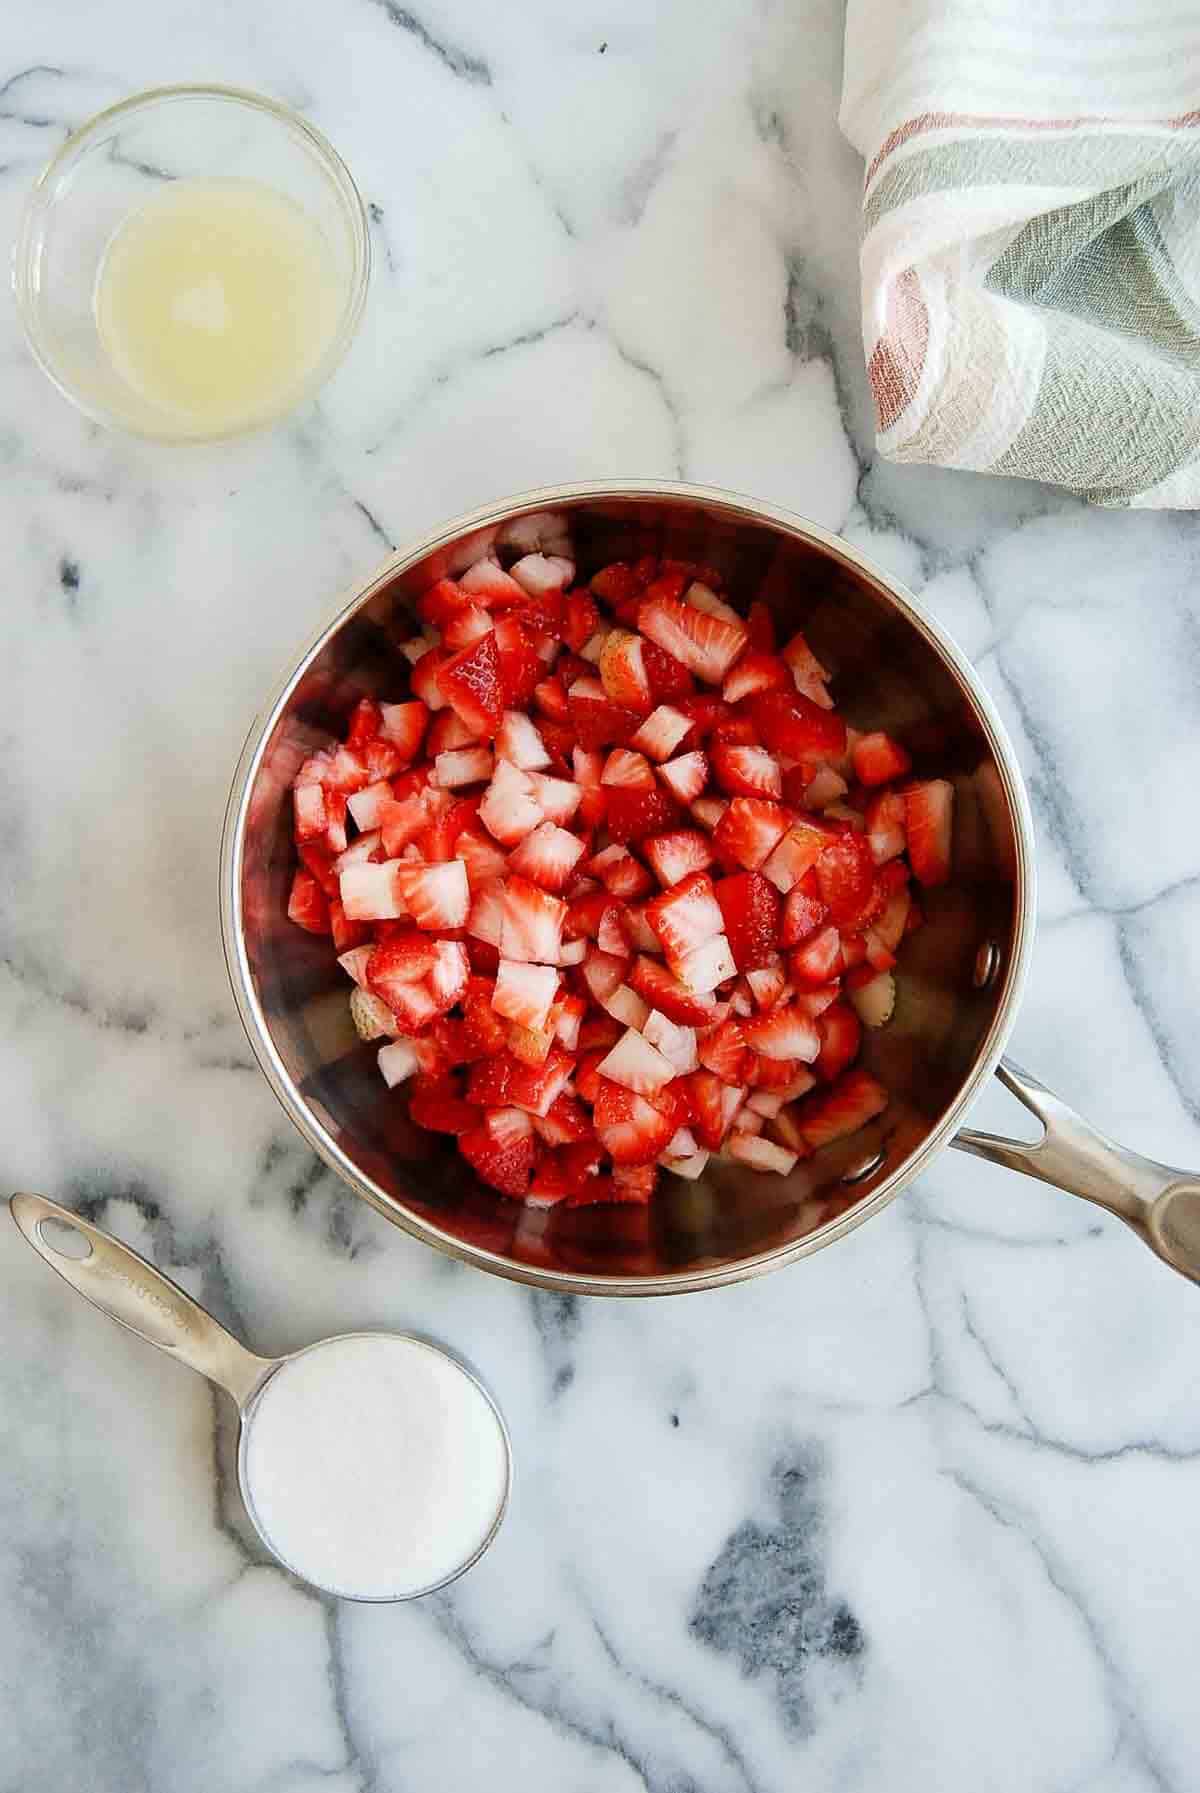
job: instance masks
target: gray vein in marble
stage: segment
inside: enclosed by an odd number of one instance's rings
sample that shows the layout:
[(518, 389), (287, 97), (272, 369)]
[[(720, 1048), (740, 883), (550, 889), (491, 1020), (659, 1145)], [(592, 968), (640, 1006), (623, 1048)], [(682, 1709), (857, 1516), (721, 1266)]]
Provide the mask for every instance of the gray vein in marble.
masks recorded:
[(776, 1703), (786, 1727), (800, 1735), (810, 1736), (816, 1726), (806, 1683), (809, 1661), (818, 1655), (841, 1663), (855, 1675), (868, 1643), (849, 1604), (830, 1593), (825, 1576), (825, 1486), (827, 1472), (824, 1448), (816, 1439), (799, 1442), (771, 1466), (770, 1491), (776, 1519), (770, 1527), (748, 1518), (733, 1531), (710, 1567), (695, 1598), (687, 1625), (692, 1636), (718, 1652), (734, 1655), (747, 1678), (769, 1677), (774, 1683)]
[(1120, 1736), (1128, 1741), (1137, 1761), (1160, 1793), (1173, 1793), (1174, 1784), (1160, 1762), (1124, 1678), (1113, 1659), (1102, 1629), (1091, 1613), (1082, 1594), (1041, 1537), (1032, 1512), (1015, 1510), (982, 1487), (972, 1476), (957, 1468), (943, 1468), (941, 1473), (979, 1506), (999, 1527), (1015, 1536), (1036, 1558), (1049, 1586), (1056, 1592), (1075, 1617), (1099, 1666), (1119, 1722)]
[(641, 221), (651, 196), (667, 167), (679, 134), (675, 127), (661, 132), (652, 151), (637, 163), (621, 184), (617, 216), (619, 223), (634, 229)]
[(551, 1378), (551, 1396), (556, 1399), (567, 1391), (575, 1377), (574, 1350), (582, 1329), (582, 1312), (579, 1298), (574, 1295), (535, 1291), (528, 1297), (534, 1323)]
[[(5, 101), (14, 88), (30, 78), (39, 75), (47, 75), (53, 78), (64, 78), (65, 71), (61, 68), (45, 64), (37, 64), (22, 70), (8, 78), (0, 87), (0, 102)], [(34, 129), (52, 128), (58, 121), (50, 117), (18, 110), (4, 105), (0, 105), (0, 119), (7, 119)]]
[(391, 23), (426, 49), (452, 74), (471, 83), (487, 86), (492, 85), (492, 73), (486, 61), (455, 44), (438, 39), (413, 12), (391, 0), (371, 0), (371, 4), (382, 10)]
[(653, 385), (666, 411), (671, 424), (673, 461), (673, 477), (686, 481), (686, 441), (681, 407), (673, 395), (665, 378), (661, 372), (626, 348), (610, 327), (598, 320), (590, 320), (589, 327), (600, 329), (610, 342), (622, 363), (641, 375)]
[[(151, 1004), (134, 1007), (101, 1005), (89, 998), (85, 988), (67, 988), (55, 982), (46, 966), (26, 952), (21, 962), (11, 954), (0, 955), (0, 967), (23, 993), (50, 1000), (99, 1028), (138, 1038), (151, 1035), (193, 1048), (230, 1026), (226, 1016), (216, 1015), (204, 1026), (177, 1026)], [(193, 1062), (206, 1068), (242, 1072), (258, 1068), (250, 1054), (201, 1052), (192, 1054)]]

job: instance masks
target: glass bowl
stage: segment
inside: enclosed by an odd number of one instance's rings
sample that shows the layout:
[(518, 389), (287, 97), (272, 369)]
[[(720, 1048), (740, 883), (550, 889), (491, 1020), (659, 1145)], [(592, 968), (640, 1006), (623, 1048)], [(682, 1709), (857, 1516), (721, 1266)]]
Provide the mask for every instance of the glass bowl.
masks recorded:
[[(13, 287), (31, 350), (52, 382), (86, 415), (110, 427), (161, 441), (201, 441), (242, 434), (275, 421), (314, 394), (343, 357), (361, 316), (369, 277), (369, 240), (364, 203), (343, 161), (320, 133), (287, 107), (252, 92), (218, 86), (179, 86), (146, 91), (103, 111), (72, 135), (43, 171), (26, 201), (14, 252)], [(323, 238), (339, 302), (336, 324), (320, 353), (274, 401), (219, 427), (185, 420), (152, 404), (119, 374), (100, 337), (94, 295), (106, 251), (118, 226), (168, 182), (183, 178), (250, 179), (274, 190), (301, 209)]]

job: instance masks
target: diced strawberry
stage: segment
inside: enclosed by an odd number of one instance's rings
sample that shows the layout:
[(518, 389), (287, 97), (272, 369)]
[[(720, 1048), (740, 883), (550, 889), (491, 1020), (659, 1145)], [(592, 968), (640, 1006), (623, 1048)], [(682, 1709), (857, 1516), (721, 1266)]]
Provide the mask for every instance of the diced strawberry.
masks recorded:
[(882, 1026), (890, 1019), (895, 1007), (896, 993), (895, 979), (889, 969), (880, 970), (868, 963), (863, 963), (850, 972), (846, 979), (846, 989), (855, 1012), (863, 1025), (874, 1028)]
[(459, 860), (433, 864), (398, 862), (394, 868), (396, 883), (408, 911), (419, 928), (427, 930), (462, 928), (466, 924), (471, 901), (465, 866)]
[(771, 691), (754, 698), (751, 703), (751, 714), (762, 741), (775, 752), (799, 760), (836, 759), (846, 752), (846, 728), (840, 718), (821, 708), (799, 692)]
[(687, 805), (699, 797), (707, 781), (709, 768), (706, 755), (699, 751), (694, 751), (657, 766), (659, 776), (675, 798), (683, 805)]
[(482, 735), (493, 735), (501, 722), (505, 706), (500, 673), (500, 657), (495, 632), (490, 632), (470, 646), (453, 655), (439, 667), (437, 675), (438, 689), (467, 725)]
[(535, 689), (546, 673), (546, 667), (536, 651), (536, 638), (532, 638), (525, 628), (523, 620), (513, 612), (496, 619), (494, 637), (497, 655), (498, 678), (501, 707), (523, 709), (531, 702)]
[(648, 1040), (630, 1026), (598, 1066), (601, 1076), (641, 1094), (651, 1094), (673, 1080), (676, 1073), (674, 1065)]
[(842, 959), (840, 935), (835, 927), (827, 926), (822, 928), (789, 955), (789, 972), (793, 983), (797, 988), (817, 989), (837, 975), (841, 967)]
[(697, 830), (677, 830), (669, 833), (648, 838), (642, 844), (643, 851), (661, 885), (668, 888), (679, 883), (692, 873), (704, 870), (713, 863), (714, 856), (707, 836)]
[(613, 788), (607, 792), (606, 825), (613, 840), (623, 844), (638, 841), (649, 835), (663, 832), (677, 825), (680, 819), (679, 809), (670, 794), (658, 788), (651, 790)]
[(576, 1058), (553, 1046), (545, 1062), (538, 1067), (514, 1064), (507, 1086), (507, 1101), (539, 1117), (544, 1117), (561, 1095), (576, 1069)]
[(543, 739), (532, 719), (524, 711), (505, 710), (495, 741), (495, 750), (498, 757), (524, 771), (544, 770), (551, 763)]
[(500, 758), (496, 764), (492, 779), (479, 811), (480, 820), (492, 836), (506, 846), (514, 845), (539, 826), (543, 819), (542, 810), (535, 797), (532, 776)]
[(466, 869), (469, 885), (473, 894), (485, 883), (503, 874), (507, 863), (506, 856), (495, 843), (474, 826), (467, 826), (460, 831), (455, 842), (454, 855), (462, 859)]
[(508, 1104), (513, 1078), (521, 1068), (506, 1050), (496, 1056), (474, 1063), (469, 1074), (466, 1092), (467, 1099), (481, 1107), (502, 1106)]
[(953, 787), (948, 781), (937, 779), (911, 785), (904, 792), (908, 854), (914, 875), (923, 886), (934, 886), (947, 882), (951, 873)]
[[(559, 1154), (551, 1149), (537, 1153), (533, 1176), (524, 1198), (526, 1209), (548, 1209), (559, 1205), (570, 1193), (570, 1184)], [(528, 1257), (526, 1261), (538, 1261)]]
[(509, 865), (511, 870), (547, 891), (561, 893), (569, 881), (575, 867), (585, 850), (584, 843), (576, 836), (550, 822), (544, 822), (518, 845), (510, 858)]
[(746, 643), (746, 630), (739, 621), (729, 621), (667, 597), (648, 596), (642, 603), (639, 613), (639, 629), (642, 634), (676, 659), (697, 677), (710, 684), (719, 684)]
[(776, 953), (781, 927), (781, 902), (776, 890), (758, 873), (747, 871), (718, 880), (715, 886), (715, 896), (723, 918), (724, 928), (736, 966), (744, 972), (770, 964)]
[(564, 556), (534, 552), (523, 556), (515, 562), (509, 570), (511, 576), (529, 597), (539, 597), (547, 592), (564, 590), (574, 577), (574, 562)]
[(651, 692), (643, 661), (642, 642), (638, 635), (614, 628), (607, 636), (600, 653), (598, 668), (601, 683), (606, 694), (613, 703), (645, 715), (652, 707)]
[(313, 875), (308, 870), (298, 869), (294, 875), (290, 893), (287, 912), (290, 920), (307, 931), (316, 934), (327, 934), (331, 932), (329, 900)]
[(557, 1097), (544, 1116), (535, 1119), (534, 1126), (540, 1137), (552, 1146), (566, 1145), (591, 1137), (593, 1129), (590, 1118), (580, 1102), (565, 1092)]
[(429, 708), (424, 702), (412, 701), (398, 704), (384, 704), (380, 706), (381, 724), (381, 737), (396, 748), (403, 762), (408, 762), (414, 759), (421, 746), (429, 719)]
[(612, 1202), (643, 1205), (649, 1203), (656, 1189), (659, 1175), (657, 1166), (647, 1165), (615, 1167), (611, 1179), (596, 1178), (595, 1182), (609, 1185), (604, 1199)]
[(671, 958), (671, 967), (677, 977), (688, 989), (697, 994), (709, 993), (737, 973), (727, 939), (722, 933), (678, 957)]
[(773, 656), (776, 651), (776, 631), (772, 613), (767, 604), (758, 598), (751, 603), (746, 618), (750, 651)]
[(544, 819), (561, 826), (571, 821), (580, 805), (583, 793), (580, 787), (571, 781), (539, 773), (529, 773), (533, 796)]
[(782, 1094), (784, 1100), (789, 1100), (813, 1087), (815, 1083), (815, 1076), (802, 1061), (789, 1059), (773, 1059), (760, 1054), (756, 1057), (753, 1081), (758, 1089)]
[(411, 667), (410, 684), (414, 695), (421, 700), (428, 711), (437, 711), (446, 707), (448, 701), (440, 687), (440, 672), (448, 657), (438, 648), (431, 648)]
[(645, 581), (639, 579), (630, 565), (624, 562), (614, 562), (607, 565), (590, 580), (590, 590), (611, 607), (640, 598)]
[(885, 1110), (888, 1104), (888, 1094), (879, 1082), (864, 1070), (850, 1070), (828, 1088), (803, 1100), (797, 1112), (797, 1119), (802, 1137), (814, 1151), (839, 1138), (854, 1133)]
[(827, 920), (828, 910), (820, 899), (805, 889), (802, 882), (797, 882), (790, 890), (785, 901), (779, 943), (783, 947), (797, 946), (809, 939)]
[(477, 736), (454, 710), (448, 708), (438, 713), (433, 720), (426, 735), (425, 750), (427, 758), (434, 759), (441, 753), (465, 746), (477, 745)]
[(631, 740), (630, 745), (654, 761), (663, 761), (669, 758), (692, 728), (690, 719), (669, 705), (659, 705), (646, 718)]
[(589, 592), (583, 589), (578, 589), (568, 594), (565, 601), (563, 634), (567, 645), (577, 654), (597, 631), (600, 621), (599, 611)]
[(368, 923), (347, 918), (339, 897), (329, 898), (329, 930), (333, 939), (335, 950), (339, 955), (358, 946), (371, 937), (371, 927)]
[(349, 717), (346, 743), (353, 751), (360, 751), (380, 734), (382, 723), (382, 715), (378, 704), (371, 697), (363, 696), (358, 701)]
[(480, 1119), (480, 1110), (460, 1096), (458, 1079), (452, 1076), (433, 1077), (419, 1076), (413, 1080), (408, 1112), (414, 1123), (427, 1130), (460, 1135), (476, 1126)]
[[(306, 843), (298, 846), (298, 855), (303, 866), (315, 879), (318, 885), (327, 897), (339, 898), (340, 886), (339, 881), (342, 855), (335, 861), (324, 848), (313, 843)], [(371, 848), (364, 852), (356, 856), (362, 859), (370, 858)], [(360, 837), (366, 841), (372, 837)]]
[(774, 802), (750, 797), (735, 797), (713, 831), (714, 844), (725, 859), (748, 870), (758, 870), (768, 858), (793, 821), (792, 813)]
[(694, 1026), (708, 1026), (719, 1017), (719, 1005), (711, 994), (694, 994), (657, 961), (642, 954), (636, 958), (629, 975), (629, 983), (651, 1008), (656, 1009), (676, 1023)]
[(568, 688), (567, 699), (569, 714), (577, 733), (579, 745), (590, 748), (627, 742), (640, 725), (641, 715), (637, 710), (612, 702), (599, 679), (579, 678)]
[(509, 876), (502, 896), (502, 921), (499, 948), (503, 958), (552, 966), (557, 960), (567, 904), (520, 876)]
[(426, 589), (417, 601), (417, 610), (423, 621), (440, 630), (471, 602), (473, 594), (452, 579), (443, 577)]
[(601, 776), (601, 785), (626, 789), (656, 789), (653, 770), (644, 755), (626, 748), (614, 748), (607, 756)]
[(649, 640), (643, 640), (643, 662), (654, 702), (659, 703), (666, 702), (681, 708), (681, 701), (696, 691), (692, 674), (675, 656)]
[(762, 866), (763, 874), (785, 895), (817, 862), (826, 848), (839, 838), (833, 826), (814, 816), (802, 815), (796, 818)]
[(731, 714), (716, 723), (710, 736), (710, 757), (714, 754), (718, 742), (731, 746), (759, 746), (758, 730), (748, 714)]
[(827, 846), (816, 863), (816, 875), (821, 897), (829, 911), (831, 921), (845, 932), (861, 924), (876, 887), (874, 862), (865, 836), (848, 832), (839, 836)]
[(556, 674), (551, 677), (543, 680), (535, 687), (533, 699), (539, 711), (546, 717), (560, 721), (566, 720), (570, 715), (567, 692), (560, 676)]
[(704, 872), (696, 872), (646, 906), (646, 918), (659, 937), (669, 958), (677, 960), (723, 931), (723, 918), (715, 896), (713, 882)]
[(729, 807), (728, 800), (721, 798), (701, 797), (690, 804), (690, 811), (694, 819), (710, 833), (714, 832)]
[(514, 1022), (508, 1024), (506, 1037), (508, 1051), (523, 1064), (536, 1067), (544, 1064), (552, 1047), (554, 1038), (549, 1016), (545, 1028), (538, 1030), (530, 1029)]
[(763, 748), (752, 745), (732, 745), (725, 741), (714, 741), (709, 755), (716, 783), (731, 796), (778, 797), (783, 793), (780, 768), (776, 759)]
[[(638, 898), (655, 887), (648, 871), (625, 847), (614, 843), (588, 861), (586, 869), (591, 876), (599, 879), (610, 894), (624, 901)], [(597, 931), (594, 937), (599, 938), (599, 920), (609, 907), (601, 901), (599, 906), (593, 906), (597, 922)], [(584, 909), (584, 915), (592, 912)]]
[(697, 1068), (697, 1035), (692, 1027), (675, 1023), (659, 1011), (651, 1010), (642, 1028), (645, 1039), (671, 1064), (675, 1077), (688, 1074)]
[(820, 1048), (820, 1040), (815, 1025), (798, 1005), (794, 1004), (747, 1018), (741, 1024), (745, 1040), (754, 1052), (766, 1058), (802, 1061), (809, 1064), (816, 1059)]
[(621, 1023), (623, 1027), (641, 1031), (649, 1014), (648, 1007), (640, 996), (627, 984), (621, 982), (603, 1001), (603, 1006), (611, 1017)]
[(854, 744), (851, 756), (855, 773), (861, 784), (870, 787), (880, 786), (907, 773), (911, 766), (911, 759), (905, 749), (884, 732), (862, 734)]
[(676, 1130), (675, 1107), (670, 1103), (670, 1112), (664, 1112), (644, 1095), (628, 1089), (601, 1076), (593, 1110), (593, 1119), (598, 1139), (615, 1164), (622, 1166), (654, 1163)]
[(527, 1030), (535, 1031), (544, 1029), (558, 986), (558, 972), (551, 966), (509, 960), (502, 952), (491, 1004), (496, 1012)]
[(790, 669), (797, 691), (812, 703), (823, 709), (832, 709), (832, 700), (827, 689), (828, 673), (811, 651), (802, 633), (798, 632), (782, 649), (782, 658)]
[(705, 1069), (694, 1072), (684, 1080), (691, 1124), (700, 1143), (709, 1150), (719, 1150), (728, 1126), (727, 1094), (729, 1088), (711, 1071)]
[(492, 1008), (493, 982), (482, 978), (471, 976), (463, 997), (462, 1048), (467, 1062), (493, 1056), (503, 1049), (506, 1036), (504, 1027)]
[(499, 947), (503, 929), (505, 888), (503, 879), (497, 878), (483, 882), (473, 893), (466, 926), (468, 934), (476, 940), (485, 942), (495, 948)]
[(905, 851), (906, 843), (906, 805), (904, 797), (900, 793), (892, 791), (881, 791), (871, 798), (867, 806), (865, 817), (869, 846), (876, 865), (881, 866), (894, 860)]
[(835, 1000), (815, 1021), (820, 1043), (820, 1051), (814, 1063), (814, 1071), (824, 1082), (831, 1082), (856, 1061), (861, 1047), (861, 1027), (855, 1011), (845, 1002)]
[(407, 906), (398, 875), (400, 868), (399, 862), (380, 864), (360, 862), (346, 867), (340, 878), (340, 896), (347, 918), (358, 921), (376, 921), (397, 919), (407, 914)]
[(317, 840), (324, 836), (328, 825), (325, 790), (316, 782), (296, 785), (293, 792), (294, 816), (294, 836), (297, 842), (303, 843)]
[(491, 750), (481, 746), (462, 748), (438, 754), (435, 761), (435, 779), (438, 786), (444, 789), (453, 789), (488, 781), (492, 776), (494, 761)]
[(673, 699), (673, 706), (689, 719), (691, 728), (680, 744), (680, 751), (689, 752), (703, 744), (710, 736), (715, 726), (728, 716), (728, 708), (720, 696), (707, 694)]
[(727, 704), (735, 704), (743, 699), (766, 691), (790, 688), (791, 680), (787, 667), (773, 652), (756, 651), (752, 648), (742, 654), (725, 678), (722, 687), (722, 696)]
[(729, 1018), (696, 1046), (700, 1063), (727, 1084), (743, 1084), (748, 1082), (753, 1066), (753, 1053), (748, 1049), (741, 1027), (737, 1021)]
[(493, 622), (487, 611), (478, 605), (468, 602), (446, 620), (442, 630), (442, 644), (449, 651), (457, 651), (470, 646), (493, 629)]
[(477, 1127), (459, 1136), (459, 1151), (475, 1171), (480, 1180), (501, 1193), (519, 1199), (525, 1196), (534, 1165), (535, 1147), (532, 1135), (505, 1145), (500, 1145), (484, 1127)]

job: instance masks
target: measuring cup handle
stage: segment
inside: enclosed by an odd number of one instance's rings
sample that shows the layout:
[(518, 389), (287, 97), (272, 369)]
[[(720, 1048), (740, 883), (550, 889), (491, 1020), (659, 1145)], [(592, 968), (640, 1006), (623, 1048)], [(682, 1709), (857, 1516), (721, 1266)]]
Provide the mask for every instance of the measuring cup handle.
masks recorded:
[(273, 1363), (250, 1352), (174, 1282), (137, 1253), (87, 1221), (39, 1194), (15, 1193), (9, 1203), (13, 1219), (27, 1242), (74, 1290), (117, 1323), (222, 1387), (241, 1408)]
[(1200, 1283), (1200, 1177), (1142, 1157), (1104, 1136), (1031, 1074), (1005, 1058), (997, 1068), (997, 1077), (1042, 1124), (1042, 1138), (1031, 1144), (965, 1128), (950, 1141), (957, 1148), (1027, 1174), (1101, 1206), (1124, 1220), (1160, 1258), (1189, 1280)]

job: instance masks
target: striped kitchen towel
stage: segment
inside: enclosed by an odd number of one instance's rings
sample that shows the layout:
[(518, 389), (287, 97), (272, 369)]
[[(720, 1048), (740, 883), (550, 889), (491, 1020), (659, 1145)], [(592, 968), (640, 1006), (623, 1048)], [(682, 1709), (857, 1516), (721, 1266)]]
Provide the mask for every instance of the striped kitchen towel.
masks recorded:
[(881, 452), (887, 457), (1053, 481), (1105, 506), (1200, 507), (1200, 0), (848, 0), (841, 127), (866, 160), (861, 261), (864, 340)]

